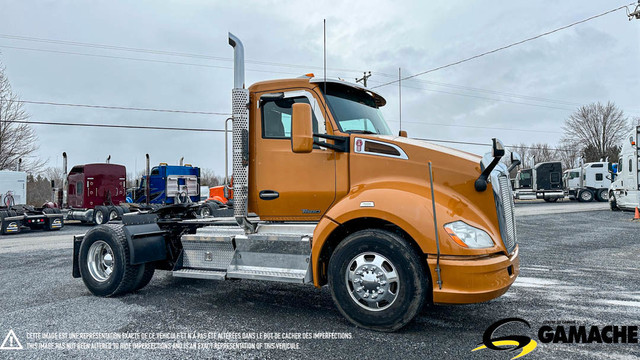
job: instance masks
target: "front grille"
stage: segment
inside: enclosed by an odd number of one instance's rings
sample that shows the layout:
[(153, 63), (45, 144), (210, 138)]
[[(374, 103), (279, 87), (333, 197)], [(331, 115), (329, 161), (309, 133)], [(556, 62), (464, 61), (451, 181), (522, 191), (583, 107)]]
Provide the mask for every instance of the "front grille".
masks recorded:
[(498, 177), (499, 194), (496, 193), (496, 202), (501, 234), (504, 244), (508, 252), (512, 253), (517, 243), (516, 232), (516, 226), (515, 222), (513, 197), (509, 180), (506, 175), (501, 174)]

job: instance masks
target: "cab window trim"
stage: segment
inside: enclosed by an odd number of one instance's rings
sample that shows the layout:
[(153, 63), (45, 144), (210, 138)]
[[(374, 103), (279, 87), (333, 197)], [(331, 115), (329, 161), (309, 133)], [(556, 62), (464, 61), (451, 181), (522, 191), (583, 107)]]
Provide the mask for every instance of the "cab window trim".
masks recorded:
[[(318, 134), (327, 134), (326, 127), (326, 120), (318, 103), (318, 102), (309, 90), (296, 90), (292, 91), (282, 92), (282, 99), (287, 99), (303, 97), (308, 100), (318, 124)], [(264, 105), (259, 100), (256, 105), (260, 111), (261, 123), (261, 135), (263, 139), (278, 140), (291, 140), (290, 136), (280, 137), (266, 136), (265, 133), (264, 113), (263, 111)], [(259, 95), (261, 99), (264, 95), (276, 94), (279, 92), (272, 92)]]

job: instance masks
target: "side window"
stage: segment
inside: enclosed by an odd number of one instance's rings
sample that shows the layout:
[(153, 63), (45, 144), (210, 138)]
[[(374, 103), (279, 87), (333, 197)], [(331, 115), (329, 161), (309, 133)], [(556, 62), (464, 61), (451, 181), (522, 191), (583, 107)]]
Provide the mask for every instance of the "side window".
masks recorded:
[(159, 169), (157, 168), (153, 168), (151, 172), (150, 171), (150, 175), (159, 175)]
[[(309, 103), (308, 99), (303, 96), (299, 97), (279, 99), (265, 101), (262, 106), (262, 138), (279, 139), (289, 139), (291, 135), (291, 124), (292, 106), (296, 103)], [(312, 111), (312, 124), (314, 133), (318, 133), (318, 121), (316, 118), (314, 113)]]
[(618, 162), (618, 172), (622, 172), (623, 170), (623, 160), (621, 157)]
[(595, 175), (595, 180), (598, 181), (603, 181), (603, 175), (602, 173), (598, 173), (596, 174)]
[(632, 172), (632, 164), (633, 166), (632, 160), (633, 159), (629, 158), (629, 166), (628, 170), (631, 175)]
[(78, 181), (76, 187), (77, 185), (77, 194), (81, 196), (83, 193), (83, 183), (82, 181)]

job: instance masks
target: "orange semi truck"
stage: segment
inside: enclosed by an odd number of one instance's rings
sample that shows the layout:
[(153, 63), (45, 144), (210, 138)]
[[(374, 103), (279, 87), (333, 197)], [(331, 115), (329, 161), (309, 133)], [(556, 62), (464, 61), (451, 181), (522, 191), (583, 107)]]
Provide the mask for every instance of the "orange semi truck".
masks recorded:
[[(234, 48), (234, 88), (232, 92), (233, 175), (234, 217), (200, 219), (193, 204), (172, 205), (157, 213), (123, 215), (122, 222), (101, 225), (74, 239), (73, 272), (95, 296), (112, 296), (139, 290), (151, 280), (155, 270), (168, 270), (176, 277), (222, 280), (243, 279), (311, 284), (318, 288), (328, 285), (340, 314), (359, 327), (391, 332), (407, 324), (419, 313), (424, 303), (455, 304), (483, 302), (505, 294), (520, 272), (513, 203), (507, 166), (499, 161), (505, 152), (501, 142), (494, 138), (492, 152), (483, 157), (418, 140), (392, 135), (379, 110), (386, 102), (380, 94), (347, 82), (304, 76), (300, 78), (260, 82), (244, 89), (244, 49), (239, 39), (229, 33), (229, 42)], [(520, 163), (518, 155), (512, 154), (510, 168)]]

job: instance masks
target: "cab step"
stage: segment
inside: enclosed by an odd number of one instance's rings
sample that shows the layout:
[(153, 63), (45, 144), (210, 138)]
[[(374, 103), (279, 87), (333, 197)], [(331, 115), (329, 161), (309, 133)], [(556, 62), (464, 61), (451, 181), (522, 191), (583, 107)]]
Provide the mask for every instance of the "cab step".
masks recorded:
[(195, 269), (179, 269), (181, 270), (176, 270), (172, 272), (174, 277), (189, 278), (203, 279), (212, 280), (225, 280), (226, 271), (205, 270)]

